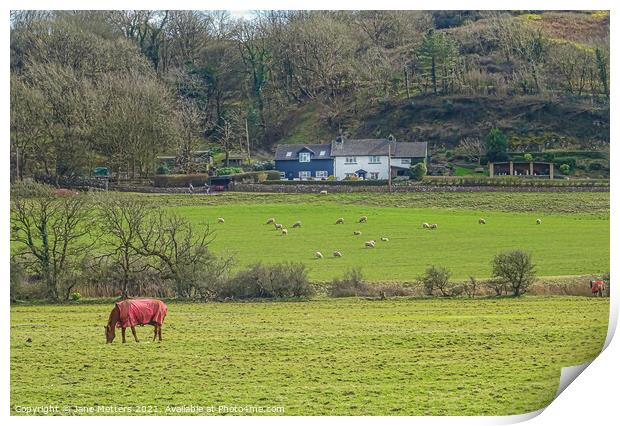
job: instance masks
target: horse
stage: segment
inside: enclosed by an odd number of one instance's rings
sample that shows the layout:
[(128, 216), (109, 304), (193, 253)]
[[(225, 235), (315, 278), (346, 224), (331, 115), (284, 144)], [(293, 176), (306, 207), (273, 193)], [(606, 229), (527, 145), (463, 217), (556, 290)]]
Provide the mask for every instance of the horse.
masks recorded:
[(592, 295), (595, 296), (603, 297), (605, 289), (605, 282), (600, 280), (594, 281), (595, 280), (590, 280), (590, 288), (592, 292)]
[(158, 337), (159, 341), (162, 342), (162, 325), (167, 312), (167, 307), (165, 303), (159, 300), (153, 299), (127, 299), (116, 303), (109, 316), (108, 324), (104, 326), (106, 339), (106, 343), (112, 343), (115, 337), (115, 328), (121, 328), (122, 332), (122, 343), (126, 343), (125, 332), (127, 327), (130, 328), (136, 342), (139, 342), (135, 328), (136, 325), (154, 325), (154, 330), (153, 341)]

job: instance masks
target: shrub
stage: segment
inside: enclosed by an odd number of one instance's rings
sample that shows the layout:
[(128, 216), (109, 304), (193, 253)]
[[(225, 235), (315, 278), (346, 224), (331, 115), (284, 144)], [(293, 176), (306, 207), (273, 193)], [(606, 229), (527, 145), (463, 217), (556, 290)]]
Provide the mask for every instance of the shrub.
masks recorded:
[(170, 174), (170, 170), (167, 164), (165, 163), (163, 163), (159, 165), (156, 171), (157, 174), (164, 175)]
[(70, 299), (73, 301), (79, 301), (81, 298), (81, 294), (78, 292), (72, 292), (70, 295)]
[(425, 292), (428, 296), (433, 295), (435, 290), (439, 290), (442, 296), (449, 296), (449, 279), (452, 273), (447, 268), (439, 266), (430, 266), (419, 280), (422, 284)]
[(570, 167), (568, 164), (562, 164), (560, 167), (560, 171), (564, 174), (566, 175), (569, 174), (571, 168)]
[(243, 169), (240, 167), (223, 167), (218, 169), (217, 170), (216, 175), (219, 176), (235, 174), (243, 173)]
[(478, 284), (476, 278), (472, 276), (470, 276), (469, 281), (468, 283), (464, 285), (464, 290), (466, 294), (470, 297), (475, 297), (478, 286)]
[(523, 158), (524, 160), (530, 162), (528, 161), (533, 161), (533, 157), (532, 154), (528, 153), (524, 154)]
[(241, 271), (230, 280), (226, 282), (219, 288), (217, 297), (221, 299), (226, 298), (248, 299), (255, 298), (270, 298), (307, 297), (314, 294), (314, 289), (308, 279), (308, 274), (305, 265), (301, 263), (283, 262), (271, 265), (264, 265), (260, 263), (256, 263)]
[(530, 254), (520, 250), (516, 250), (497, 254), (492, 262), (493, 276), (509, 286), (512, 291), (514, 296), (517, 297), (525, 293), (530, 285), (532, 284), (535, 278), (535, 266), (532, 262)]
[(486, 282), (485, 284), (490, 290), (494, 291), (496, 296), (502, 296), (502, 295), (507, 293), (507, 289), (505, 281), (494, 279)]
[(411, 179), (418, 181), (421, 181), (427, 173), (427, 168), (425, 163), (421, 162), (416, 164), (410, 168), (410, 175)]
[(29, 198), (38, 197), (49, 196), (54, 192), (55, 188), (49, 185), (39, 183), (31, 181), (17, 181), (11, 185), (10, 190), (11, 199), (20, 198)]
[(329, 295), (332, 297), (340, 297), (363, 296), (367, 295), (369, 289), (367, 284), (363, 280), (363, 276), (360, 268), (353, 268), (345, 272), (343, 279), (334, 279), (331, 283), (329, 289)]
[(273, 170), (275, 169), (275, 165), (274, 161), (270, 160), (266, 160), (268, 161), (259, 161), (255, 162), (252, 166), (253, 171), (264, 171)]
[(485, 143), (486, 151), (489, 161), (502, 161), (507, 159), (507, 139), (503, 132), (497, 128), (493, 128), (489, 133), (486, 138)]

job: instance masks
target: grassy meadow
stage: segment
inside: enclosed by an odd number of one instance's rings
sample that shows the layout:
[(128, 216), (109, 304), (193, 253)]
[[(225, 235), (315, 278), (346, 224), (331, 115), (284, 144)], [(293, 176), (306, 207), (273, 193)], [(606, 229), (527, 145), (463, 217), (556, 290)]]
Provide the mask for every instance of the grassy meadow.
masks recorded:
[[(229, 194), (215, 197), (199, 196), (150, 196), (157, 204), (168, 208), (198, 224), (209, 224), (216, 235), (211, 248), (216, 252), (225, 252), (235, 256), (240, 266), (259, 261), (270, 263), (286, 260), (303, 262), (308, 266), (311, 280), (326, 281), (342, 274), (346, 269), (356, 266), (362, 267), (365, 278), (375, 282), (412, 282), (430, 265), (442, 265), (452, 270), (454, 279), (464, 279), (470, 276), (485, 278), (491, 276), (490, 263), (494, 255), (503, 250), (522, 249), (532, 253), (539, 276), (561, 276), (603, 273), (609, 270), (609, 193), (498, 193), (493, 206), (488, 193), (464, 194), (429, 194), (426, 200), (417, 194), (334, 194), (324, 198), (313, 194)], [(273, 216), (288, 229), (288, 236), (283, 236), (265, 221)], [(438, 229), (431, 231), (421, 228), (423, 222), (438, 223)], [(364, 242), (371, 239), (378, 241), (375, 249), (364, 249)], [(316, 251), (322, 252), (326, 258), (320, 260), (313, 258)], [(299, 219), (303, 227), (294, 230), (291, 225)], [(369, 222), (359, 224), (356, 220), (364, 214)], [(345, 219), (345, 225), (334, 224), (339, 216)], [(335, 249), (343, 254), (342, 258), (331, 257)], [(486, 225), (477, 224), (480, 217), (486, 218)], [(225, 224), (217, 224), (217, 217), (225, 218)], [(362, 236), (353, 236), (355, 230), (362, 231)], [(542, 219), (542, 225), (535, 224), (537, 217)], [(389, 242), (381, 242), (380, 237), (387, 237)]]
[(151, 343), (152, 327), (138, 328), (139, 344), (128, 337), (128, 344), (104, 344), (103, 327), (112, 303), (47, 306), (12, 306), (11, 311), (11, 412), (16, 415), (16, 406), (56, 405), (61, 406), (151, 406), (151, 414), (166, 414), (166, 406), (193, 405), (205, 406), (280, 406), (288, 415), (503, 415), (524, 413), (544, 407), (553, 399), (558, 386), (561, 367), (583, 363), (599, 354), (606, 335), (609, 299), (575, 297), (526, 297), (519, 299), (402, 299), (398, 300), (320, 299), (303, 302), (223, 303), (169, 303), (169, 313), (163, 326), (163, 343)]

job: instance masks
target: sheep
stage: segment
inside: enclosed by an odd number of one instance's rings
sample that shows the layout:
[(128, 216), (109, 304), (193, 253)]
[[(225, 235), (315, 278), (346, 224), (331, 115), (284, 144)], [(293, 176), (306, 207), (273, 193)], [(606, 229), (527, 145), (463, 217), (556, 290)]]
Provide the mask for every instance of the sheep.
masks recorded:
[(536, 224), (539, 225), (543, 222), (542, 221), (539, 217), (537, 220), (536, 218)]
[(268, 225), (274, 224), (275, 222), (275, 218), (269, 218), (266, 223)]
[(295, 222), (292, 226), (292, 228), (300, 228), (301, 226), (301, 220), (300, 222), (299, 220)]
[(373, 240), (369, 240), (371, 241), (366, 241), (365, 243), (365, 247), (370, 248), (374, 248), (376, 244)]
[(283, 225), (281, 224), (275, 223), (274, 226), (276, 230), (281, 230), (283, 229)]
[(357, 230), (352, 233), (355, 235), (362, 235), (362, 232), (358, 230)]
[(282, 230), (281, 232), (283, 236), (287, 235), (288, 234), (288, 230), (286, 229), (282, 229)]
[(342, 253), (338, 251), (334, 251), (333, 254), (334, 257), (342, 257)]
[(218, 223), (225, 223), (225, 222), (224, 218), (220, 217), (218, 219)]
[(386, 237), (381, 237), (381, 241), (386, 242), (387, 242), (390, 240)]
[(344, 224), (344, 219), (342, 218), (338, 218), (336, 222), (336, 224)]
[(361, 216), (358, 221), (360, 223), (365, 223), (367, 220), (367, 216)]
[(427, 229), (431, 228), (429, 227), (431, 226), (427, 223), (423, 223), (422, 226), (422, 228)]
[(315, 251), (315, 257), (318, 259), (323, 259), (323, 254), (321, 252), (317, 251), (316, 253)]
[(431, 224), (430, 227), (430, 229), (437, 229), (438, 227), (438, 225), (436, 224)]
[(480, 224), (486, 224), (486, 222), (484, 218), (480, 218), (478, 222)]
[(327, 190), (321, 190), (319, 194), (322, 195), (326, 195), (328, 194)]

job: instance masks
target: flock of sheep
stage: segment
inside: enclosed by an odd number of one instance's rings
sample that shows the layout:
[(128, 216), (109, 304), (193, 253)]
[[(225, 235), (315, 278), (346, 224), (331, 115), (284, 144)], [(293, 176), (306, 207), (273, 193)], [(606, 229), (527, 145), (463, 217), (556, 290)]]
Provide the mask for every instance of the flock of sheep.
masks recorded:
[[(283, 236), (288, 235), (288, 229), (283, 227), (282, 223), (277, 223), (275, 218), (271, 217), (266, 221), (266, 225), (273, 225), (276, 231), (280, 231)], [(426, 222), (422, 224), (422, 228), (432, 230), (438, 229), (438, 225), (436, 223), (430, 224)], [(376, 240), (369, 240), (364, 243), (364, 248), (375, 248), (377, 243)], [(323, 259), (324, 257), (320, 251), (316, 251), (314, 255), (316, 259)], [(367, 216), (361, 216), (358, 221), (358, 223), (366, 223), (368, 219)], [(302, 222), (299, 220), (292, 225), (292, 228), (301, 228)], [(344, 255), (339, 251), (333, 251), (333, 257), (341, 257)], [(342, 217), (336, 220), (335, 224), (337, 225), (346, 223)], [(479, 218), (478, 223), (482, 225), (486, 224), (486, 220), (483, 218)], [(362, 235), (362, 231), (356, 230), (353, 233), (354, 236), (358, 236)], [(222, 224), (226, 222), (223, 217), (219, 217), (217, 222)], [(379, 239), (383, 242), (388, 242), (389, 238), (384, 236)], [(539, 217), (536, 221), (536, 225), (540, 225), (542, 221)]]

